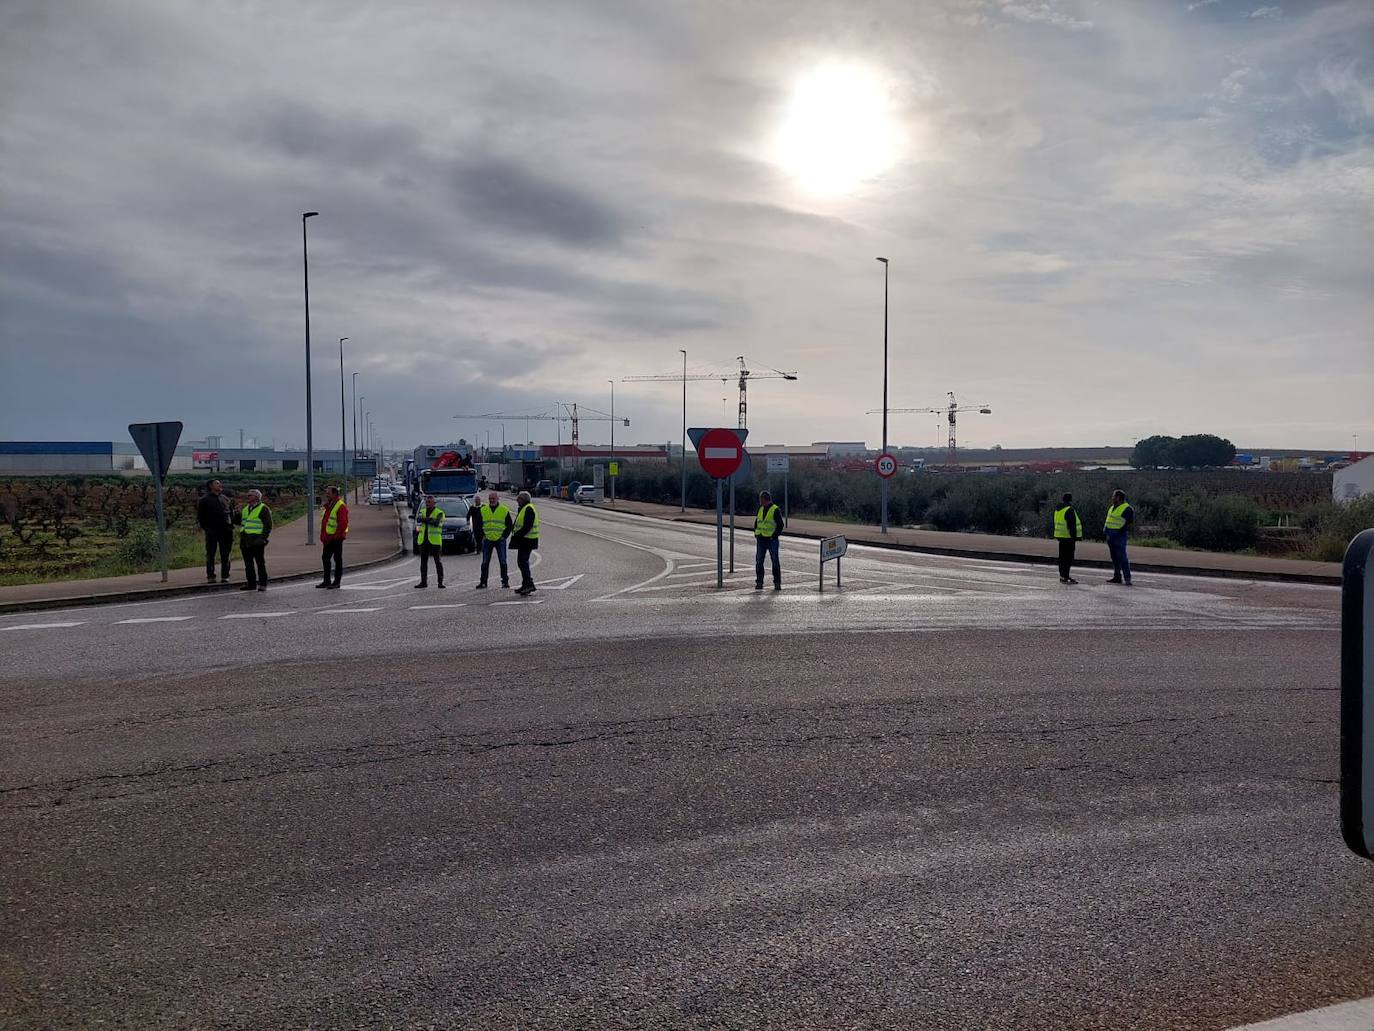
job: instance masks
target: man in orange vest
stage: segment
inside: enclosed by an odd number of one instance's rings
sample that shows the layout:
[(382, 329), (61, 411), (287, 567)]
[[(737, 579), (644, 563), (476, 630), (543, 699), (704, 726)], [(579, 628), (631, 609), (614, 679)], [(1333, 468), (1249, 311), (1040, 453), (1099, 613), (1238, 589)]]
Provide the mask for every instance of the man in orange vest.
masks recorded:
[[(339, 589), (343, 567), (342, 558), (344, 541), (348, 535), (348, 509), (335, 485), (326, 488), (319, 539), (323, 546), (322, 558), (324, 574), (324, 580), (315, 586), (319, 589)], [(331, 580), (331, 562), (333, 571)]]

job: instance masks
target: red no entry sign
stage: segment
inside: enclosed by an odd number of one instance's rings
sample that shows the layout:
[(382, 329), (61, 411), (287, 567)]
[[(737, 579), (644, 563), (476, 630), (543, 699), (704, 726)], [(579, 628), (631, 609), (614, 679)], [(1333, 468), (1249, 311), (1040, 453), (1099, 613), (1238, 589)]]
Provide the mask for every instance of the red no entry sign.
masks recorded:
[(879, 476), (886, 479), (891, 477), (896, 473), (897, 467), (896, 459), (890, 454), (885, 453), (877, 457), (875, 463), (875, 467)]
[(710, 476), (717, 479), (725, 479), (734, 474), (743, 461), (743, 448), (738, 436), (734, 431), (722, 428), (715, 428), (707, 431), (697, 443), (697, 453), (700, 466)]

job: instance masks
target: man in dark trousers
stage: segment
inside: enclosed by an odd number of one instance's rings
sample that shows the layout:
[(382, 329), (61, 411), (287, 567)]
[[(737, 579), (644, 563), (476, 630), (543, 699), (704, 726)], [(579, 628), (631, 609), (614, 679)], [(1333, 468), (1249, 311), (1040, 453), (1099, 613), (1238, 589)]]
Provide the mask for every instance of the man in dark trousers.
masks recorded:
[(511, 536), (511, 546), (515, 549), (522, 582), (516, 593), (522, 595), (533, 594), (537, 589), (532, 577), (530, 566), (530, 554), (539, 547), (540, 526), (538, 513), (532, 504), (530, 494), (526, 491), (522, 491), (517, 496), (518, 511), (514, 520), (514, 531)]
[(470, 501), (468, 505), (467, 517), (475, 551), (480, 548), (480, 543), (482, 539), (482, 523), (480, 497), (474, 496)]
[[(323, 546), (322, 555), (324, 580), (315, 587), (323, 589), (339, 589), (341, 581), (343, 545), (348, 535), (348, 509), (341, 497), (338, 487), (331, 485), (326, 488), (321, 518), (320, 540)], [(331, 564), (333, 569), (331, 578)]]
[(772, 502), (771, 492), (764, 490), (759, 494), (759, 508), (754, 521), (754, 534), (756, 538), (755, 590), (763, 590), (765, 556), (770, 556), (774, 591), (782, 591), (780, 563), (780, 535), (784, 526), (784, 519), (779, 507)]
[(492, 490), (488, 496), (488, 503), (481, 505), (479, 512), (483, 536), (481, 540), (481, 559), (480, 578), (476, 588), (483, 589), (487, 587), (490, 562), (493, 551), (498, 555), (502, 588), (509, 588), (507, 556), (507, 541), (515, 526), (509, 509), (500, 502), (499, 494)]
[(248, 503), (236, 515), (235, 520), (240, 526), (240, 549), (245, 565), (246, 582), (241, 591), (267, 591), (267, 573), (265, 563), (265, 551), (272, 528), (272, 516), (270, 508), (263, 502), (261, 491), (255, 488), (248, 491)]
[(435, 566), (438, 589), (444, 589), (444, 571), (442, 561), (442, 529), (446, 517), (443, 509), (437, 506), (434, 495), (426, 495), (423, 506), (416, 515), (416, 550), (421, 560), (421, 578), (415, 589), (427, 588), (429, 562), (432, 557)]
[(1072, 505), (1072, 493), (1065, 493), (1062, 497), (1061, 506), (1054, 511), (1053, 534), (1059, 545), (1059, 556), (1058, 563), (1061, 583), (1073, 585), (1079, 582), (1071, 576), (1076, 548), (1076, 541), (1083, 537), (1082, 523)]
[(1127, 541), (1129, 530), (1134, 520), (1133, 507), (1127, 502), (1123, 491), (1117, 490), (1112, 494), (1105, 521), (1106, 542), (1110, 552), (1113, 564), (1113, 576), (1107, 583), (1132, 585), (1131, 572), (1127, 550)]
[(220, 563), (220, 576), (223, 582), (229, 582), (230, 558), (233, 542), (233, 515), (227, 498), (223, 497), (221, 481), (216, 479), (209, 482), (208, 491), (200, 500), (197, 509), (198, 524), (205, 534), (206, 566), (207, 582), (216, 583), (215, 558), (218, 551)]

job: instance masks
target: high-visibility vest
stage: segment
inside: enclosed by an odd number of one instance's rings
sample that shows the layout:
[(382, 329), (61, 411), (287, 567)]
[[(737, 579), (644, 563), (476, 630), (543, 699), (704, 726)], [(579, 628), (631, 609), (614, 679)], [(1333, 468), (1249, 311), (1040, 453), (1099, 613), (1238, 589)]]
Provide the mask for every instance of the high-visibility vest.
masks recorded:
[[(332, 505), (328, 511), (324, 527), (325, 534), (332, 537), (338, 530), (338, 524), (337, 513), (344, 503), (340, 498)], [(347, 535), (347, 529), (345, 529), (345, 538)]]
[(418, 543), (426, 543), (432, 545), (442, 545), (442, 528), (446, 513), (437, 505), (433, 510), (422, 508), (418, 514), (416, 539)]
[(756, 515), (754, 530), (755, 535), (759, 537), (773, 537), (776, 533), (776, 524), (775, 515), (778, 511), (778, 506), (771, 503), (767, 506), (761, 507)]
[(260, 502), (255, 505), (246, 506), (243, 510), (242, 515), (241, 534), (251, 536), (263, 535), (264, 527), (262, 513), (266, 507), (264, 503)]
[(509, 508), (499, 503), (494, 509), (487, 504), (480, 505), (480, 512), (484, 537), (488, 540), (494, 542), (501, 540), (505, 533), (505, 523), (510, 514)]
[(1110, 507), (1107, 511), (1105, 522), (1105, 529), (1110, 530), (1117, 530), (1125, 528), (1126, 524), (1124, 513), (1130, 507), (1128, 502), (1124, 502), (1118, 505)]
[(1083, 536), (1083, 524), (1080, 518), (1075, 519), (1077, 533), (1070, 535), (1067, 514), (1073, 506), (1066, 505), (1054, 511), (1054, 539), (1068, 539), (1075, 538), (1080, 540)]
[(527, 504), (521, 507), (516, 517), (516, 524), (517, 528), (523, 525), (524, 513), (527, 511), (531, 512), (533, 516), (530, 529), (521, 540), (536, 540), (539, 538), (540, 530), (539, 514), (532, 504)]

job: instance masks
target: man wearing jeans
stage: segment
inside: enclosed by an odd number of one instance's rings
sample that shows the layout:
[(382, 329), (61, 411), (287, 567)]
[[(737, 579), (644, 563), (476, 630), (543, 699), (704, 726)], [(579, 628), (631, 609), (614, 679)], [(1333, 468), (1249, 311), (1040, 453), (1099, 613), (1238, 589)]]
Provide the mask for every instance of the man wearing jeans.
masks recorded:
[(233, 543), (233, 519), (228, 499), (223, 496), (221, 480), (210, 480), (207, 494), (200, 499), (197, 508), (198, 523), (205, 535), (206, 567), (207, 582), (216, 583), (215, 562), (217, 551), (220, 564), (220, 576), (223, 582), (229, 582), (230, 559)]
[(1107, 583), (1132, 585), (1131, 572), (1127, 551), (1127, 541), (1129, 529), (1134, 520), (1134, 513), (1121, 490), (1115, 490), (1112, 495), (1105, 521), (1105, 535), (1113, 565), (1113, 576)]
[(780, 510), (773, 502), (770, 492), (762, 491), (759, 496), (759, 507), (754, 523), (754, 532), (756, 539), (755, 590), (762, 590), (764, 579), (764, 560), (766, 555), (771, 557), (771, 565), (774, 591), (782, 591), (780, 564), (780, 537), (784, 524), (784, 519)]
[(499, 562), (502, 588), (509, 588), (509, 581), (507, 557), (507, 540), (514, 528), (513, 518), (509, 509), (500, 502), (499, 494), (493, 490), (488, 496), (488, 503), (481, 506), (479, 511), (482, 534), (480, 579), (476, 589), (487, 588), (488, 575), (492, 551), (496, 552)]

